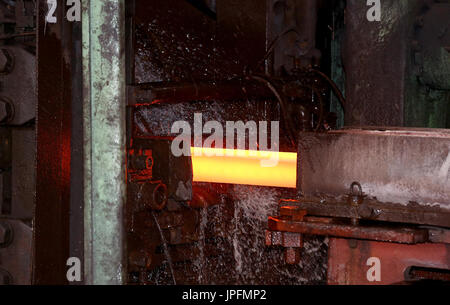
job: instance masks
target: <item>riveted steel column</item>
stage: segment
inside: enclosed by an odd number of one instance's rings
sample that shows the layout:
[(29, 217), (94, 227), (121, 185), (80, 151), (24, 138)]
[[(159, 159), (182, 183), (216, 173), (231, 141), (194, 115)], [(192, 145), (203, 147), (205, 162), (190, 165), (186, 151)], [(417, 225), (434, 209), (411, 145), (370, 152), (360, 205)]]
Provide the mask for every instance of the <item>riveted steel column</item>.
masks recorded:
[(125, 9), (124, 0), (98, 0), (94, 1), (84, 0), (82, 4), (83, 44), (84, 144), (85, 158), (85, 186), (85, 280), (86, 284), (123, 284), (123, 213), (126, 186), (125, 175), (125, 58)]

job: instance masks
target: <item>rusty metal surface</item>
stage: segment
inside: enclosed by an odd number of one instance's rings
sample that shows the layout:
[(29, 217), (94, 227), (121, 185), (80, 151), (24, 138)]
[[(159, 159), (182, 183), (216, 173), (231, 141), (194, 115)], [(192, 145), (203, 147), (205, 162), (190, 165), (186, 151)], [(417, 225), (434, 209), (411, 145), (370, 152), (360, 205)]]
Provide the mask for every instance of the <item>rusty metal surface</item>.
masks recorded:
[(217, 44), (216, 29), (216, 21), (204, 14), (186, 1), (172, 0), (164, 1), (154, 0), (136, 1), (136, 16), (135, 20), (136, 30), (136, 82), (141, 83), (159, 81), (187, 81), (203, 79), (215, 79), (217, 75), (232, 77), (236, 72), (241, 70), (233, 60), (228, 60), (224, 48)]
[(346, 196), (341, 196), (338, 198), (327, 196), (320, 196), (312, 198), (307, 197), (296, 200), (281, 200), (280, 205), (296, 206), (307, 211), (308, 215), (362, 219), (392, 222), (416, 224), (425, 224), (446, 227), (450, 227), (450, 212), (439, 208), (425, 207), (415, 204), (404, 205), (392, 203), (383, 203), (373, 199), (365, 199), (361, 205), (355, 207), (348, 204)]
[[(33, 229), (34, 241), (33, 284), (62, 284), (67, 283), (66, 274), (66, 261), (69, 256), (69, 216), (70, 194), (70, 168), (71, 150), (70, 146), (71, 124), (71, 76), (70, 67), (71, 63), (70, 52), (65, 52), (71, 47), (70, 43), (71, 23), (66, 21), (55, 24), (46, 23), (45, 18), (48, 11), (47, 1), (39, 0), (37, 18), (38, 26), (38, 54), (52, 54), (52, 56), (40, 56), (37, 69), (38, 77), (37, 135), (36, 194), (35, 220)], [(64, 19), (65, 11), (64, 6), (60, 5), (55, 13), (59, 21)]]
[(2, 87), (0, 91), (0, 97), (5, 98), (10, 101), (14, 108), (12, 117), (6, 122), (10, 125), (21, 125), (35, 118), (36, 100), (36, 76), (35, 72), (36, 66), (36, 59), (35, 55), (30, 53), (20, 46), (15, 46), (2, 46), (1, 48), (8, 51), (11, 55), (14, 62), (10, 72), (0, 76), (2, 83)]
[[(9, 243), (5, 245), (0, 245), (0, 268), (7, 271), (11, 277), (11, 282), (8, 284), (21, 285), (30, 285), (32, 277), (32, 254), (31, 256), (32, 248), (32, 230), (30, 226), (19, 220), (7, 219), (0, 219), (0, 227), (10, 226), (12, 236)], [(2, 243), (2, 228), (0, 228), (0, 244)], [(0, 285), (2, 284), (0, 280)]]
[[(163, 249), (163, 243), (166, 242), (170, 247), (170, 254), (172, 261), (184, 261), (194, 259), (196, 256), (190, 250), (195, 247), (194, 242), (198, 241), (199, 237), (197, 229), (199, 218), (197, 211), (185, 207), (175, 212), (166, 210), (156, 212), (155, 215), (157, 223), (153, 220), (150, 208), (140, 211), (136, 211), (128, 218), (127, 225), (127, 237), (128, 245), (127, 249), (128, 257), (128, 273), (149, 271), (160, 266), (167, 259)], [(165, 241), (161, 240), (159, 229), (161, 229)], [(147, 261), (145, 264), (139, 263), (143, 260)]]
[(450, 1), (434, 1), (436, 2), (428, 6), (426, 10), (423, 10), (417, 18), (417, 29), (414, 52), (415, 62), (419, 71), (419, 76), (420, 82), (435, 89), (444, 90), (450, 90), (450, 54), (444, 48), (450, 44), (450, 33), (448, 21), (448, 17), (450, 14)]
[(433, 227), (424, 227), (428, 229), (429, 238), (430, 242), (437, 243), (441, 243), (450, 244), (450, 230), (441, 228)]
[(284, 258), (287, 264), (292, 265), (298, 264), (301, 260), (301, 247), (302, 249), (304, 244), (303, 241), (303, 237), (300, 233), (284, 232), (278, 232), (266, 231), (266, 246), (280, 246), (284, 247)]
[(349, 238), (370, 240), (390, 242), (410, 244), (421, 243), (428, 241), (428, 231), (424, 229), (407, 228), (403, 228), (383, 226), (371, 226), (357, 225), (357, 226), (346, 224), (314, 222), (308, 221), (301, 221), (287, 220), (275, 217), (269, 217), (268, 224), (268, 228), (272, 231), (291, 232), (312, 235), (329, 236)]
[(32, 264), (33, 250), (32, 243), (33, 235), (32, 228), (35, 205), (36, 135), (35, 125), (37, 94), (37, 77), (36, 70), (37, 66), (35, 21), (36, 17), (36, 2), (27, 0), (8, 1), (0, 3), (0, 132), (1, 136), (0, 181), (0, 285), (19, 284), (17, 285), (32, 284)]
[(265, 66), (260, 64), (265, 55), (267, 46), (266, 38), (267, 9), (264, 1), (256, 0), (248, 0), (244, 1), (238, 0), (218, 0), (216, 5), (217, 9), (217, 41), (219, 45), (223, 47), (229, 58), (233, 58), (233, 72), (237, 74), (242, 74), (245, 69), (250, 69), (254, 71), (262, 72)]
[(346, 125), (361, 126), (399, 126), (448, 128), (448, 90), (449, 56), (444, 47), (450, 37), (447, 32), (449, 1), (403, 0), (389, 0), (381, 2), (382, 17), (380, 22), (368, 22), (366, 17), (367, 7), (363, 1), (353, 0), (347, 2), (345, 22), (345, 39), (343, 45), (342, 54), (346, 77), (346, 93), (349, 105), (345, 117)]
[(437, 281), (450, 283), (450, 270), (448, 269), (429, 268), (423, 267), (411, 266), (405, 273), (405, 277), (407, 281)]
[(268, 231), (267, 229), (266, 234), (266, 246), (281, 246), (287, 248), (302, 248), (303, 244), (303, 241), (301, 235), (302, 234), (290, 232), (282, 232)]
[[(263, 101), (247, 100), (236, 100), (223, 103), (219, 101), (209, 102), (200, 102), (182, 103), (174, 105), (165, 104), (139, 107), (133, 111), (133, 117), (132, 136), (140, 138), (145, 138), (157, 136), (161, 137), (176, 136), (171, 133), (171, 128), (174, 122), (181, 120), (188, 121), (193, 127), (194, 117), (194, 113), (202, 113), (203, 121), (205, 122), (213, 120), (220, 122), (225, 126), (226, 121), (240, 121), (247, 122), (252, 120), (256, 122), (263, 120), (271, 121), (280, 119), (280, 111), (278, 103), (272, 100)], [(283, 124), (280, 124), (280, 143), (284, 140), (286, 133)]]
[(194, 183), (192, 187), (193, 189), (193, 193), (192, 200), (188, 203), (191, 208), (205, 208), (220, 204), (222, 204), (224, 200), (223, 200), (227, 195), (223, 193), (223, 189), (221, 190), (217, 188), (213, 185), (205, 183)]
[[(331, 238), (329, 244), (328, 269), (328, 284), (335, 285), (386, 285), (405, 282), (405, 272), (409, 267), (414, 266), (429, 268), (450, 269), (450, 245), (438, 244), (428, 244), (406, 245), (380, 242), (351, 240)], [(367, 278), (367, 273), (370, 267), (367, 264), (367, 260), (372, 257), (380, 258), (381, 270), (381, 282), (369, 282)]]
[(12, 150), (14, 153), (12, 156), (12, 182), (11, 186), (12, 198), (12, 202), (11, 217), (24, 220), (28, 220), (33, 218), (34, 203), (35, 181), (36, 174), (35, 169), (35, 159), (36, 153), (34, 148), (36, 144), (35, 138), (36, 137), (34, 128), (20, 128), (12, 131)]
[(296, 65), (294, 59), (296, 59), (298, 64), (302, 67), (315, 64), (316, 65), (320, 63), (321, 53), (316, 47), (316, 30), (317, 26), (318, 12), (320, 1), (312, 0), (293, 0), (283, 1), (272, 0), (267, 1), (268, 47), (273, 47), (273, 74), (279, 75), (286, 71), (292, 70)]
[(177, 157), (174, 156), (171, 151), (171, 140), (165, 139), (149, 139), (145, 140), (141, 139), (134, 139), (132, 148), (134, 152), (145, 150), (151, 150), (152, 160), (151, 175), (146, 177), (146, 179), (161, 181), (167, 185), (167, 194), (169, 198), (179, 201), (188, 201), (192, 199), (192, 162), (190, 158), (185, 156)]
[(172, 261), (172, 255), (178, 261), (189, 259), (192, 255), (179, 250), (169, 252), (168, 247), (176, 245), (188, 245), (198, 241), (198, 211), (188, 208), (186, 203), (192, 199), (192, 177), (191, 160), (187, 157), (175, 157), (170, 151), (171, 141), (167, 139), (155, 139), (149, 140), (133, 139), (128, 154), (129, 154), (126, 215), (127, 249), (129, 276), (128, 281), (135, 281), (133, 274), (137, 273), (142, 274), (160, 266), (168, 256)]
[(125, 0), (111, 0), (104, 2), (83, 1), (83, 19), (87, 18), (88, 22), (83, 24), (82, 36), (83, 40), (83, 95), (85, 99), (83, 109), (83, 123), (90, 128), (85, 130), (84, 141), (86, 177), (85, 188), (88, 197), (86, 202), (84, 223), (85, 233), (85, 259), (89, 261), (85, 268), (87, 274), (86, 283), (93, 284), (122, 284), (125, 280), (124, 276), (126, 271), (125, 259), (124, 222), (124, 212), (126, 197), (126, 112), (125, 25)]
[(329, 132), (323, 134), (301, 133), (299, 137), (299, 166), (298, 188), (305, 197), (317, 197), (326, 196), (339, 197), (348, 193), (348, 189), (352, 182), (356, 181), (360, 183), (368, 199), (372, 199), (385, 203), (394, 203), (406, 206), (416, 206), (439, 213), (446, 213), (450, 208), (450, 178), (449, 174), (450, 164), (450, 134), (448, 130), (427, 130), (376, 128), (370, 130), (362, 129), (355, 129)]
[(414, 13), (421, 0), (392, 0), (382, 1), (382, 7), (383, 17), (381, 22), (368, 22), (366, 16), (367, 8), (366, 1), (348, 0), (346, 10), (346, 18), (345, 39), (343, 53), (343, 58), (346, 75), (346, 94), (348, 105), (345, 117), (346, 125), (362, 126), (366, 125), (385, 126), (404, 126), (404, 104), (405, 94), (404, 89), (405, 83), (406, 65), (409, 60), (408, 50), (410, 42), (405, 37), (413, 31), (412, 22), (415, 17)]
[(0, 176), (1, 194), (2, 194), (0, 204), (0, 215), (9, 215), (12, 211), (12, 197), (11, 190), (12, 179), (11, 175), (12, 149), (12, 130), (7, 128), (1, 128), (0, 131), (1, 140), (1, 144), (0, 151), (1, 149), (0, 166), (2, 172)]

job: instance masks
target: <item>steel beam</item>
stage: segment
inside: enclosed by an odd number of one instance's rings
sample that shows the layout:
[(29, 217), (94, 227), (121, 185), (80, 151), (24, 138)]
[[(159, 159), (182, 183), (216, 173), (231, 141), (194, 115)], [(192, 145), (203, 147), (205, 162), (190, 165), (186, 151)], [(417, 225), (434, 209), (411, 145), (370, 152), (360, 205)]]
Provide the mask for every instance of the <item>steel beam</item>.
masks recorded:
[(85, 280), (86, 284), (122, 284), (124, 271), (123, 258), (124, 249), (123, 242), (123, 211), (125, 199), (126, 184), (125, 175), (125, 134), (126, 130), (125, 107), (126, 102), (125, 61), (125, 0), (91, 1), (86, 0), (82, 2), (83, 50), (84, 129), (85, 173)]
[(450, 208), (450, 170), (450, 134), (448, 130), (413, 129), (395, 128), (357, 128), (331, 132), (324, 134), (314, 134), (302, 133), (299, 138), (299, 168), (298, 187), (305, 197), (321, 197), (326, 194), (336, 198), (348, 195), (350, 185), (355, 181), (359, 182), (368, 199), (386, 203), (394, 203), (412, 208), (417, 206), (422, 207), (430, 212), (446, 213)]
[(60, 5), (54, 13), (59, 23), (46, 23), (46, 16), (49, 8), (46, 0), (39, 0), (38, 5), (38, 12), (37, 16), (38, 28), (37, 51), (38, 55), (37, 68), (38, 81), (37, 85), (36, 150), (36, 200), (34, 212), (33, 233), (33, 284), (44, 285), (56, 285), (67, 284), (66, 273), (66, 262), (70, 254), (70, 224), (69, 213), (70, 209), (71, 145), (71, 119), (72, 79), (70, 67), (72, 40), (66, 35), (72, 31), (71, 23), (64, 19), (64, 7)]
[(332, 236), (337, 237), (350, 238), (368, 240), (389, 242), (407, 244), (423, 243), (428, 241), (428, 233), (425, 229), (403, 228), (372, 226), (356, 226), (348, 224), (341, 224), (306, 221), (296, 221), (283, 219), (276, 217), (269, 217), (268, 222), (268, 226), (269, 230), (277, 232), (286, 232), (299, 233), (309, 235)]

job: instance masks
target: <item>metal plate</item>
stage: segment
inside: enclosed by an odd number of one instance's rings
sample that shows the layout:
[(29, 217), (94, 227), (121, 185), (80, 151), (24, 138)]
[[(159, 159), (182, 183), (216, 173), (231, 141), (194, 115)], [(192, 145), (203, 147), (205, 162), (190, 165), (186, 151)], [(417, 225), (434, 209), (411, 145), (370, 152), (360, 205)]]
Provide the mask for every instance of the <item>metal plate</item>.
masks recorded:
[[(429, 244), (407, 245), (378, 242), (348, 240), (331, 238), (329, 244), (328, 277), (328, 284), (335, 285), (383, 285), (399, 283), (405, 281), (405, 272), (409, 266), (418, 266), (445, 269), (450, 269), (450, 245), (436, 244)], [(367, 273), (370, 267), (367, 264), (367, 260), (372, 257), (380, 259), (381, 282), (369, 282), (367, 278)]]
[(420, 206), (429, 211), (448, 213), (450, 208), (450, 130), (410, 129), (401, 128), (393, 129), (380, 128), (366, 129), (360, 128), (332, 132), (324, 134), (301, 133), (299, 137), (299, 168), (298, 189), (307, 197), (320, 197), (325, 194), (335, 198), (348, 194), (350, 185), (355, 181), (359, 182), (368, 199), (374, 199), (380, 202), (399, 204), (405, 206)]

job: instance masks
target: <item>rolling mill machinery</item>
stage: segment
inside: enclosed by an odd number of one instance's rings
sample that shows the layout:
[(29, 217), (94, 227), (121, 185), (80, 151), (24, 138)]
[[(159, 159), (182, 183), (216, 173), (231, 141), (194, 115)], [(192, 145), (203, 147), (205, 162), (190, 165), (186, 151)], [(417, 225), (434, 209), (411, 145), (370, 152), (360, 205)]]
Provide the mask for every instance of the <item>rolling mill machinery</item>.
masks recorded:
[[(192, 0), (26, 1), (0, 0), (0, 112), (2, 141), (0, 161), (3, 192), (0, 217), (0, 272), (6, 284), (264, 284), (287, 285), (310, 284), (387, 284), (450, 281), (450, 0)], [(67, 278), (69, 258), (81, 263), (82, 277)], [(260, 166), (264, 153), (277, 159), (273, 166)], [(174, 146), (189, 154), (174, 154)]]
[[(429, 93), (445, 105), (440, 115), (448, 115), (448, 68), (433, 70), (428, 64), (448, 67), (448, 36), (445, 21), (450, 14), (448, 3), (428, 1), (411, 6), (406, 16), (404, 8), (393, 2), (383, 4), (383, 14), (393, 14), (390, 25), (368, 23), (366, 17), (367, 4), (356, 1), (335, 2), (332, 10), (327, 12), (321, 1), (268, 1), (263, 14), (241, 8), (238, 14), (226, 14), (234, 8), (232, 2), (218, 1), (214, 10), (218, 28), (215, 33), (224, 46), (221, 51), (214, 43), (212, 52), (221, 52), (214, 61), (236, 56), (236, 70), (226, 77), (224, 71), (216, 71), (204, 81), (197, 81), (196, 70), (172, 71), (180, 81), (159, 82), (149, 79), (134, 81), (128, 88), (128, 103), (132, 125), (129, 140), (130, 166), (127, 204), (136, 209), (127, 219), (130, 283), (157, 283), (164, 272), (153, 267), (168, 259), (167, 253), (173, 253), (170, 268), (165, 265), (166, 280), (193, 283), (291, 283), (373, 284), (367, 277), (371, 258), (380, 259), (382, 277), (376, 282), (387, 284), (419, 280), (449, 280), (448, 229), (450, 222), (448, 204), (449, 137), (447, 121), (433, 110), (418, 111), (417, 93), (429, 104)], [(281, 121), (280, 161), (283, 153), (294, 153), (294, 159), (270, 171), (268, 181), (263, 181), (264, 173), (250, 167), (251, 158), (240, 158), (235, 164), (226, 157), (213, 160), (193, 155), (189, 158), (174, 159), (169, 150), (172, 124), (181, 118), (195, 125), (196, 112), (201, 112), (203, 121), (217, 120), (225, 124), (229, 121)], [(142, 67), (156, 60), (159, 71), (165, 71), (177, 55), (185, 59), (185, 64), (191, 66), (201, 51), (194, 35), (188, 35), (181, 49), (164, 42), (165, 22), (156, 17), (151, 23), (152, 33), (149, 38), (137, 28), (136, 77), (149, 78), (148, 70)], [(265, 210), (239, 207), (253, 202), (241, 198), (233, 184), (247, 185), (248, 191)], [(247, 213), (268, 215), (264, 241), (258, 231), (265, 229), (265, 221), (256, 224)], [(321, 17), (334, 19), (330, 29), (321, 29)], [(250, 39), (261, 43), (261, 55), (247, 45)], [(270, 198), (258, 195), (261, 186), (272, 187)], [(234, 38), (220, 32), (228, 26), (235, 27)], [(266, 27), (257, 41), (257, 19)], [(149, 218), (153, 225), (153, 237), (141, 234), (149, 227)], [(286, 267), (290, 275), (274, 270), (271, 264)], [(431, 41), (431, 33), (441, 33), (440, 43)], [(260, 255), (261, 250), (266, 258), (242, 259), (245, 255)], [(249, 240), (267, 245), (266, 250), (245, 242)], [(194, 275), (190, 275), (186, 263), (194, 261)], [(276, 208), (262, 201), (279, 199)], [(406, 32), (413, 37), (411, 41), (399, 40)], [(231, 64), (218, 64), (218, 69), (235, 68)], [(403, 126), (442, 128), (438, 129), (408, 129)], [(158, 48), (148, 53), (144, 44)], [(333, 69), (321, 71), (330, 61)], [(345, 74), (346, 81), (339, 86), (341, 74)], [(143, 211), (144, 202), (153, 206)], [(153, 173), (144, 180), (141, 173)], [(157, 185), (151, 179), (168, 182)], [(233, 273), (225, 269), (235, 266)]]

